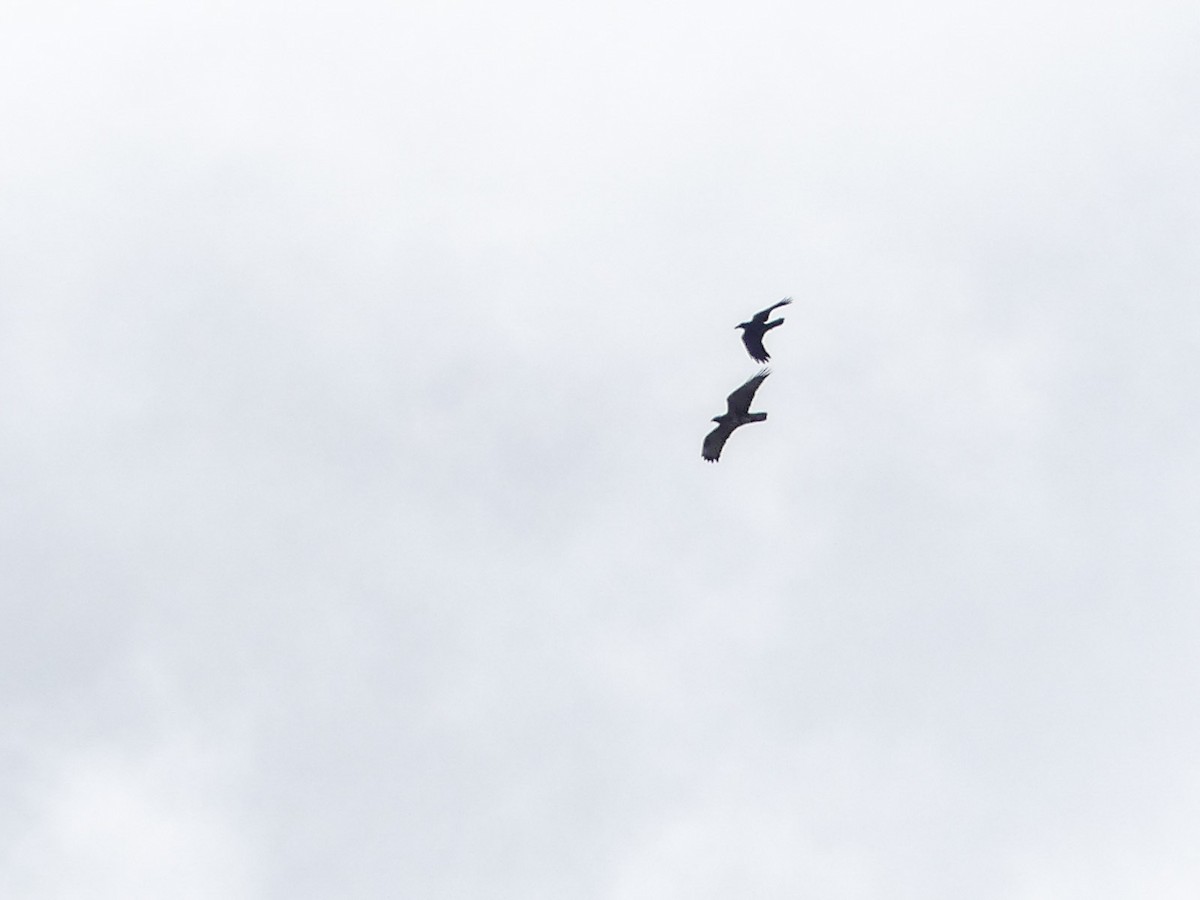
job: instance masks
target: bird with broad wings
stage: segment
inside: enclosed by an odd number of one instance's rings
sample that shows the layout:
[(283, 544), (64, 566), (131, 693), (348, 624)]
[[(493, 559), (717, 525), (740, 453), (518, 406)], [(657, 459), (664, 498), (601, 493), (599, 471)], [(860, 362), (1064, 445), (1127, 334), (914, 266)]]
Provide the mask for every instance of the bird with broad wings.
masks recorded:
[(765, 363), (770, 360), (770, 355), (766, 350), (763, 344), (763, 338), (766, 332), (784, 323), (783, 317), (768, 322), (769, 314), (776, 308), (790, 304), (792, 300), (786, 297), (780, 301), (754, 315), (751, 320), (739, 324), (735, 327), (742, 330), (742, 340), (749, 354), (756, 362)]
[(770, 373), (769, 369), (764, 368), (757, 374), (735, 390), (727, 398), (727, 412), (712, 419), (718, 426), (704, 438), (702, 453), (704, 459), (711, 462), (718, 461), (724, 445), (734, 430), (742, 425), (766, 420), (768, 414), (764, 412), (751, 413), (749, 409), (758, 388)]

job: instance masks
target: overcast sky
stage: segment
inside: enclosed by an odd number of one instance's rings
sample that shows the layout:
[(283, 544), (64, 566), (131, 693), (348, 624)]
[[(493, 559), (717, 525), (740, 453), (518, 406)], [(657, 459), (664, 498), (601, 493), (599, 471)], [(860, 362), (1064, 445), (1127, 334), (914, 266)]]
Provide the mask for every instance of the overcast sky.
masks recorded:
[[(0, 765), (0, 896), (34, 900), (409, 898), (416, 900), (1028, 900), (1193, 899), (1200, 888), (1200, 362), (1200, 9), (1191, 0), (793, 3), (553, 2), (5, 1), (0, 30)], [(756, 371), (733, 326), (786, 294), (796, 299), (768, 341), (774, 369), (755, 400), (770, 420), (735, 433), (717, 466), (700, 461), (700, 444), (729, 392)]]

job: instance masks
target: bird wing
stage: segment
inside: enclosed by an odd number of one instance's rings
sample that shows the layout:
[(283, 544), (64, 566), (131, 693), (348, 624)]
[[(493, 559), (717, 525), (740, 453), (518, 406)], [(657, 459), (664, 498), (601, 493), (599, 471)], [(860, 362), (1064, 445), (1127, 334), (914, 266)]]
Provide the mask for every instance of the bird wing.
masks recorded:
[(718, 461), (723, 447), (728, 438), (736, 426), (722, 423), (706, 436), (703, 443), (702, 455), (705, 460), (712, 462)]
[(773, 310), (779, 307), (791, 304), (794, 301), (789, 297), (785, 297), (780, 301), (767, 308), (755, 314), (752, 321), (761, 323), (765, 323)]
[(746, 414), (758, 388), (770, 373), (769, 369), (765, 368), (730, 394), (727, 398), (728, 413)]
[(751, 330), (750, 328), (744, 328), (742, 334), (742, 340), (751, 358), (760, 363), (765, 363), (769, 361), (770, 357), (764, 346), (762, 341), (763, 331), (760, 329)]

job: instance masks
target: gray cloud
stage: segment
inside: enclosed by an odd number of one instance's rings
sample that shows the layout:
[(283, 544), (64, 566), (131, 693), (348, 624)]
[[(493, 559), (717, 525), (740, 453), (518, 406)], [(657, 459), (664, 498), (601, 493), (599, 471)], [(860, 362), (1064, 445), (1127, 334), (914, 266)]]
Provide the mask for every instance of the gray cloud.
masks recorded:
[[(0, 407), (0, 686), (8, 716), (0, 733), (0, 894), (16, 897), (793, 897), (1184, 897), (1196, 880), (1193, 664), (1196, 510), (1196, 227), (1194, 22), (1182, 7), (859, 5), (832, 10), (656, 4), (569, 12), (548, 4), (358, 4), (322, 11), (262, 3), (165, 8), (137, 3), (18, 9), (0, 41), (0, 106), (15, 138), (0, 145)], [(718, 467), (698, 460), (705, 423), (752, 368), (732, 326), (785, 293), (797, 298), (772, 344), (776, 370), (759, 395), (770, 422), (735, 435)]]

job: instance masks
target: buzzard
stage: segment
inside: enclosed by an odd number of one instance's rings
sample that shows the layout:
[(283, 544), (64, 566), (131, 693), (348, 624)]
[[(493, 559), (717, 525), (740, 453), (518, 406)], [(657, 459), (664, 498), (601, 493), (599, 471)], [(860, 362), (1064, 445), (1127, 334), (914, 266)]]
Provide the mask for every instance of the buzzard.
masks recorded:
[(712, 462), (718, 461), (723, 447), (730, 434), (738, 427), (748, 423), (763, 421), (768, 417), (766, 412), (749, 413), (749, 407), (758, 388), (770, 373), (770, 369), (764, 368), (760, 372), (730, 394), (727, 398), (727, 413), (711, 419), (719, 425), (705, 437), (701, 454), (705, 460)]
[(769, 362), (770, 356), (764, 347), (762, 340), (765, 332), (780, 325), (786, 320), (781, 318), (768, 322), (768, 317), (773, 309), (792, 303), (791, 298), (785, 298), (777, 303), (754, 315), (750, 321), (738, 324), (736, 328), (743, 330), (742, 339), (751, 357), (757, 362), (764, 363)]

